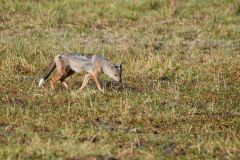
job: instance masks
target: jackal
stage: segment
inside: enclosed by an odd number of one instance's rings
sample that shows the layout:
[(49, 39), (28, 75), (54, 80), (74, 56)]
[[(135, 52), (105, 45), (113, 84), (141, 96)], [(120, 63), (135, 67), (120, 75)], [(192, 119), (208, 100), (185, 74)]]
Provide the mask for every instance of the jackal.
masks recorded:
[(76, 72), (78, 73), (80, 72), (84, 72), (88, 73), (84, 76), (83, 84), (82, 82), (81, 90), (85, 88), (91, 76), (94, 80), (98, 89), (102, 92), (104, 92), (104, 91), (98, 79), (99, 74), (102, 72), (114, 80), (120, 82), (122, 81), (122, 64), (116, 65), (107, 59), (99, 55), (85, 54), (63, 54), (55, 56), (55, 57), (48, 70), (44, 76), (40, 79), (39, 84), (40, 88), (43, 84), (48, 78), (56, 67), (57, 73), (54, 78), (50, 81), (51, 87), (54, 90), (54, 86), (57, 81), (61, 81), (65, 88), (67, 89), (69, 88), (66, 82), (65, 81), (66, 78), (70, 76)]

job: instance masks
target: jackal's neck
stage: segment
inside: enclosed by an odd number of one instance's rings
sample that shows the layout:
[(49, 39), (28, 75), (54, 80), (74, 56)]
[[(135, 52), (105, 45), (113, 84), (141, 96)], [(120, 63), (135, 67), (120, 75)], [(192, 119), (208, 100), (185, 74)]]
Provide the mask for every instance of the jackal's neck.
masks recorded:
[(112, 62), (107, 59), (103, 58), (102, 59), (100, 63), (101, 68), (104, 73), (107, 74), (109, 70), (109, 67), (110, 69), (113, 64)]

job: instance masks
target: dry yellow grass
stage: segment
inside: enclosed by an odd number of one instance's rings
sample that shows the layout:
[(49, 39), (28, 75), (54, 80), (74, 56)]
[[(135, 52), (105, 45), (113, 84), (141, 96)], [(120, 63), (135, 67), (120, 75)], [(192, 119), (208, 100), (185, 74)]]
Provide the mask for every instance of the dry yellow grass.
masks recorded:
[[(114, 1), (109, 0), (105, 1), (70, 0), (58, 1), (12, 1), (0, 0), (0, 70), (1, 74), (0, 83), (0, 159), (112, 159), (239, 159), (240, 155), (240, 120), (239, 116), (240, 74), (240, 6), (237, 0), (226, 1), (222, 0), (202, 1), (191, 0), (175, 1), (174, 6), (169, 8), (168, 0)], [(84, 92), (78, 91), (82, 81), (82, 75), (75, 75), (67, 80), (72, 91), (68, 92), (59, 85), (55, 91), (51, 90), (47, 82), (43, 90), (37, 87), (38, 81), (53, 57), (62, 52), (98, 53), (116, 62), (123, 62), (123, 74), (124, 86), (119, 86), (111, 82), (105, 77), (100, 77), (108, 90), (104, 95), (97, 91), (92, 82)]]

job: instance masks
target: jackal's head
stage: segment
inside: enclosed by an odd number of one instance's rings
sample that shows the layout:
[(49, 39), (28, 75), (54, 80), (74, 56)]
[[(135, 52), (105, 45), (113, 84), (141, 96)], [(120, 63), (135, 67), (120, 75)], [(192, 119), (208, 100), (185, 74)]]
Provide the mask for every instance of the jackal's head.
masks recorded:
[(103, 72), (111, 78), (115, 80), (116, 81), (121, 82), (122, 80), (122, 64), (115, 65), (113, 64), (109, 64), (108, 66), (103, 68)]

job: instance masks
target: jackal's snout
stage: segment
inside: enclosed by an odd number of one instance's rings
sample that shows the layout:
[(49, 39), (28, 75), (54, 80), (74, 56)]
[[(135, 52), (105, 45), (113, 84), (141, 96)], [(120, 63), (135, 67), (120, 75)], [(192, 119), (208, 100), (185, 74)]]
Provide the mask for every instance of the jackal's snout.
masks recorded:
[(122, 82), (122, 64), (118, 64), (120, 65), (115, 65), (116, 70), (118, 77), (119, 78), (115, 81)]

